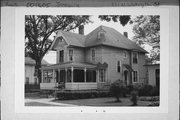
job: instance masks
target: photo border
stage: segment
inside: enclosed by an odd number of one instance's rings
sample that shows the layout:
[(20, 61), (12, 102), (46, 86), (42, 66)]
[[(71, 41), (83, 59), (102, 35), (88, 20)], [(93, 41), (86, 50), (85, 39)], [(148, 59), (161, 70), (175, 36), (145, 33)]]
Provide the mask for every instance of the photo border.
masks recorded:
[[(15, 112), (18, 113), (83, 113), (138, 113), (168, 113), (168, 86), (169, 70), (169, 66), (167, 66), (169, 63), (169, 39), (168, 41), (169, 35), (169, 21), (169, 10), (164, 8), (135, 8), (137, 7), (131, 8), (110, 8), (112, 7), (107, 8), (103, 7), (105, 8), (16, 8), (15, 11), (16, 15), (15, 16)], [(160, 15), (160, 37), (161, 41), (160, 46), (160, 61), (161, 59), (160, 66), (160, 106), (158, 107), (128, 107), (123, 106), (121, 107), (84, 107), (86, 106), (80, 107), (58, 107), (60, 106), (54, 107), (55, 106), (49, 107), (51, 106), (45, 107), (36, 107), (24, 106), (25, 102), (24, 93), (24, 38), (25, 34), (24, 29), (25, 25), (24, 24), (25, 19), (25, 15), (117, 15), (115, 14), (124, 15)]]

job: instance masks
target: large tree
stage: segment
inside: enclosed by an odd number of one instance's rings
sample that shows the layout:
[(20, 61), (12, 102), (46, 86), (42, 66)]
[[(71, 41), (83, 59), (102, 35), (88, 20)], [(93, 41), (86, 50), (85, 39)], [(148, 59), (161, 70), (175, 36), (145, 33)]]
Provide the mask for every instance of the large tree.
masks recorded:
[(159, 60), (160, 58), (160, 27), (160, 16), (158, 15), (144, 15), (146, 16), (140, 15), (142, 16), (136, 16), (136, 17), (132, 19), (133, 29), (133, 33), (136, 35), (133, 38), (133, 39), (138, 45), (142, 46), (146, 44), (152, 46), (152, 50), (151, 48), (149, 55), (150, 62), (155, 62)]
[[(159, 60), (160, 52), (159, 46), (157, 46), (160, 42), (160, 16), (158, 15), (142, 15), (138, 16), (122, 15), (100, 15), (99, 17), (101, 20), (109, 22), (109, 21), (120, 22), (121, 25), (124, 26), (128, 24), (128, 23), (132, 25), (133, 25), (133, 31), (134, 35), (133, 39), (136, 43), (142, 47), (143, 47), (143, 45), (147, 44), (151, 46), (153, 46), (152, 51), (151, 49), (150, 54), (148, 60), (149, 62), (153, 62), (157, 60)], [(155, 45), (157, 47), (154, 47)]]
[(36, 61), (36, 67), (35, 65), (36, 72), (38, 76), (39, 81), (41, 82), (41, 70), (40, 72), (41, 63), (42, 59), (49, 49), (51, 45), (53, 40), (50, 39), (50, 36), (55, 32), (58, 30), (70, 31), (80, 26), (88, 23), (91, 22), (89, 18), (89, 16), (64, 16), (56, 15), (58, 16), (46, 15), (26, 15), (25, 18), (25, 56), (29, 56), (30, 57)]

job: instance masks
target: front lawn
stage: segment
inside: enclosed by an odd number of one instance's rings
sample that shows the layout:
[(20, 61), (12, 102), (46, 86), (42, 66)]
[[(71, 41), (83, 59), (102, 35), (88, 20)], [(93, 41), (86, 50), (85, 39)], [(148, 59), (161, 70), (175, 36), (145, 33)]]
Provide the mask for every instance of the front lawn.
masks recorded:
[[(111, 106), (111, 107), (114, 106), (114, 107), (121, 106), (130, 106), (132, 105), (132, 101), (131, 103), (130, 98), (120, 98), (121, 102), (116, 102), (116, 99), (112, 97), (108, 97), (104, 98), (96, 98), (86, 99), (70, 100), (53, 100), (52, 102), (67, 104), (70, 104), (80, 106), (108, 106), (106, 107)], [(148, 101), (139, 101), (137, 102), (138, 106), (147, 106), (151, 103)]]

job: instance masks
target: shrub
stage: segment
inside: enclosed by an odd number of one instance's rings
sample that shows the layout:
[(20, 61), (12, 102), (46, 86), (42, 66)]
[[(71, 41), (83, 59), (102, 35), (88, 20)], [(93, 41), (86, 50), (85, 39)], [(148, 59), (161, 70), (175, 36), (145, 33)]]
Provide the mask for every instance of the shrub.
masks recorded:
[(110, 89), (110, 93), (116, 98), (117, 102), (121, 102), (120, 101), (119, 97), (126, 95), (127, 90), (125, 86), (121, 80), (119, 80), (115, 81), (115, 82), (111, 84)]
[(39, 92), (40, 88), (40, 85), (36, 84), (25, 84), (25, 93), (38, 92)]
[(131, 93), (131, 102), (133, 103), (132, 106), (137, 106), (137, 96), (138, 92), (135, 90), (134, 89)]
[(138, 88), (139, 96), (159, 96), (159, 88), (158, 87), (154, 87), (150, 85), (145, 85), (143, 86), (142, 86)]
[(56, 93), (56, 98), (58, 98), (60, 100), (66, 100), (81, 99), (91, 98), (102, 97), (108, 97), (110, 96), (109, 92), (103, 91), (60, 91)]

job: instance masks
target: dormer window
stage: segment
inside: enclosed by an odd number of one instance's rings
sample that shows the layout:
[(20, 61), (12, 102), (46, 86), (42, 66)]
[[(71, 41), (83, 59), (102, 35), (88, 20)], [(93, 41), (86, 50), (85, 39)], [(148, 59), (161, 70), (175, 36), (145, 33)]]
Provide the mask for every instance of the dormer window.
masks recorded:
[(99, 31), (98, 33), (98, 37), (99, 41), (100, 39), (104, 39), (105, 37), (105, 31)]
[(57, 40), (61, 42), (65, 41), (64, 40), (62, 36), (61, 36), (56, 39)]

